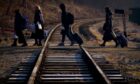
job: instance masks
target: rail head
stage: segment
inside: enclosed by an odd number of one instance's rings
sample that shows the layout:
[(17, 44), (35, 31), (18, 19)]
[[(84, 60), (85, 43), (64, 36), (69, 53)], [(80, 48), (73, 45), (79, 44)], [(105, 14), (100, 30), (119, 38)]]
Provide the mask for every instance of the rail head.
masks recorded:
[[(61, 24), (56, 25), (53, 29), (52, 29), (48, 35), (48, 36), (42, 49), (40, 54), (34, 67), (32, 71), (31, 76), (30, 76), (28, 81), (27, 84), (34, 84), (35, 83), (35, 79), (37, 75), (37, 73), (42, 62), (44, 53), (46, 48), (48, 44), (48, 42), (51, 37), (51, 36), (57, 27), (61, 26)], [(72, 32), (75, 32), (73, 30), (74, 26), (78, 23), (74, 23), (76, 24), (71, 25), (72, 29)], [(90, 21), (89, 19), (86, 19), (84, 20), (85, 22)], [(108, 83), (106, 84), (110, 84), (112, 83)], [(78, 21), (79, 23), (79, 20), (75, 20)], [(83, 21), (82, 20), (82, 22), (83, 22)]]
[(61, 27), (61, 24), (57, 24), (50, 32), (48, 35), (48, 36), (42, 49), (40, 54), (34, 67), (32, 71), (31, 76), (30, 76), (28, 81), (27, 84), (34, 84), (36, 76), (37, 76), (37, 72), (38, 72), (40, 66), (43, 59), (43, 55), (48, 44), (49, 38), (50, 40), (51, 36), (57, 27), (58, 28), (60, 25)]
[[(101, 80), (101, 83), (103, 83), (103, 84), (112, 84), (111, 82), (102, 70), (88, 52), (82, 45), (79, 45), (80, 49), (85, 53), (87, 58), (90, 60), (90, 61), (93, 64), (94, 68), (96, 68), (98, 74), (99, 73), (100, 76), (103, 80)], [(76, 25), (76, 23), (72, 25), (71, 31), (72, 31), (72, 33), (74, 33), (74, 30), (73, 30), (75, 25)], [(81, 21), (84, 22), (85, 21), (86, 23), (88, 23), (88, 21), (92, 21), (92, 20), (89, 20), (87, 19), (87, 20)], [(102, 21), (102, 18), (98, 18), (96, 21)], [(94, 21), (95, 22), (95, 21)]]
[(99, 66), (95, 61), (84, 47), (80, 46), (80, 47), (84, 54), (86, 54), (86, 56), (90, 61), (94, 67), (97, 71), (97, 72), (100, 76), (102, 78), (101, 82), (103, 82), (103, 84), (113, 84), (111, 82), (102, 70)]

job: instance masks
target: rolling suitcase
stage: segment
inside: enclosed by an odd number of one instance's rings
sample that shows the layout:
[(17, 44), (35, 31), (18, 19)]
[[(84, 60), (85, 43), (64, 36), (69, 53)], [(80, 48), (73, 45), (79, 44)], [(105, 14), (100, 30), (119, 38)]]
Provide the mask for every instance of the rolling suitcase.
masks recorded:
[(125, 47), (129, 46), (128, 45), (128, 41), (126, 37), (122, 34), (118, 34), (120, 35), (117, 35), (117, 39), (119, 43), (122, 48)]
[(83, 41), (80, 36), (76, 33), (74, 33), (73, 36), (74, 41), (78, 43), (79, 45), (83, 44)]

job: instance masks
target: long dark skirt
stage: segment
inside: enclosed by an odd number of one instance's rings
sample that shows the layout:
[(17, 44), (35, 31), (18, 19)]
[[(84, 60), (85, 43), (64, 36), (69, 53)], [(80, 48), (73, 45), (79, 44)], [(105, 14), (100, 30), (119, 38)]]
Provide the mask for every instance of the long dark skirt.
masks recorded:
[(115, 37), (113, 33), (111, 32), (104, 32), (103, 39), (105, 41), (110, 41), (114, 39)]
[(18, 42), (21, 43), (26, 43), (26, 41), (23, 33), (22, 30), (18, 29), (16, 29), (16, 32), (15, 30), (17, 37), (18, 35)]
[(45, 30), (41, 29), (36, 28), (35, 31), (36, 32), (31, 34), (31, 38), (38, 39), (43, 39), (44, 37), (44, 31)]

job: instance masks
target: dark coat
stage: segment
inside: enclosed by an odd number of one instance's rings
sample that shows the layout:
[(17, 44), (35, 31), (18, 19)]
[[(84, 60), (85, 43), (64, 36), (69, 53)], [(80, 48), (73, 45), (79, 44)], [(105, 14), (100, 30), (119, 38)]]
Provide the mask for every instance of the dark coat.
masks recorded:
[(105, 22), (103, 28), (104, 32), (103, 39), (105, 41), (109, 41), (113, 39), (114, 39), (114, 37), (112, 27), (112, 14), (110, 10), (109, 9), (108, 7), (106, 10), (106, 17)]
[(23, 32), (22, 33), (23, 27), (23, 16), (18, 12), (16, 12), (15, 17), (14, 25), (16, 36), (17, 34), (19, 43), (25, 43), (25, 40)]
[(112, 28), (109, 23), (104, 23), (103, 29), (104, 31), (103, 40), (105, 41), (109, 41), (114, 39), (114, 35), (112, 29)]
[(68, 27), (69, 29), (69, 25), (67, 17), (67, 12), (63, 11), (61, 15), (61, 20), (62, 24), (67, 32), (68, 29), (69, 31)]
[(23, 18), (22, 16), (18, 11), (15, 15), (15, 19), (14, 23), (15, 31), (18, 30), (22, 30)]
[[(44, 21), (43, 16), (40, 10), (36, 10), (35, 13), (34, 17), (35, 29), (35, 33), (33, 37), (37, 39), (43, 39), (44, 37)], [(41, 30), (38, 28), (37, 23), (39, 22), (41, 24), (42, 28)]]
[(107, 10), (106, 13), (106, 23), (111, 26), (109, 27), (112, 27), (112, 14), (110, 10)]

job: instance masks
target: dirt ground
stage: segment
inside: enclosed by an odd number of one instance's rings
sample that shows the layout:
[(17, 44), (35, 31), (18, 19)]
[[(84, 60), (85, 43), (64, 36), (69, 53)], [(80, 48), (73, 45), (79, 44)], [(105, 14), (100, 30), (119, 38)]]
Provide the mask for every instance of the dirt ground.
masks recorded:
[[(0, 35), (0, 84), (4, 81), (9, 74), (24, 60), (28, 57), (33, 55), (37, 55), (34, 53), (36, 53), (41, 50), (42, 46), (33, 46), (34, 42), (34, 39), (31, 39), (30, 36), (31, 33), (29, 31), (25, 30), (24, 33), (25, 37), (27, 41), (28, 46), (24, 47), (21, 47), (22, 44), (18, 44), (18, 46), (16, 47), (11, 47), (11, 45), (13, 42), (13, 33), (8, 33), (6, 36), (6, 32), (4, 35)], [(46, 28), (47, 32), (48, 31), (53, 27), (55, 26), (53, 25), (48, 25)], [(44, 41), (43, 39), (42, 44), (44, 44), (45, 39)]]
[[(99, 31), (102, 27), (104, 22), (100, 22), (100, 23), (89, 25), (89, 31), (93, 34), (94, 38), (90, 38), (90, 40), (84, 40), (86, 41), (85, 44), (89, 50), (92, 56), (93, 53), (96, 54), (104, 56), (109, 62), (113, 63), (115, 67), (121, 70), (124, 76), (128, 79), (129, 83), (130, 84), (140, 84), (140, 55), (139, 57), (140, 51), (140, 26), (132, 23), (131, 22), (127, 22), (128, 42), (129, 40), (128, 46), (127, 48), (123, 48), (119, 47), (118, 48), (114, 48), (115, 45), (113, 41), (107, 43), (106, 46), (107, 47), (101, 47), (98, 45), (102, 43), (102, 35)], [(122, 33), (123, 31), (123, 26), (121, 22), (122, 21), (117, 21), (117, 23), (113, 24), (114, 28), (118, 28)]]
[(18, 44), (18, 47), (12, 47), (10, 46), (12, 42), (9, 41), (8, 43), (8, 41), (4, 42), (5, 41), (1, 42), (0, 49), (0, 84), (4, 82), (9, 74), (15, 69), (16, 69), (17, 66), (24, 60), (28, 57), (33, 55), (38, 51), (39, 51), (41, 47), (35, 46), (31, 46), (33, 45), (33, 41), (31, 40), (26, 41), (28, 42), (28, 46), (26, 47), (19, 47), (22, 45)]

